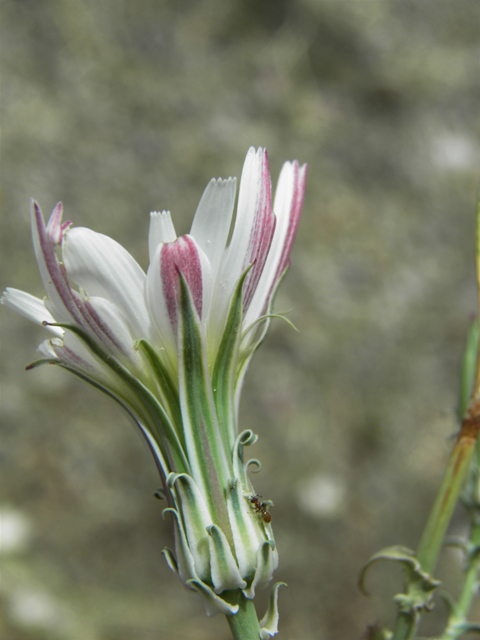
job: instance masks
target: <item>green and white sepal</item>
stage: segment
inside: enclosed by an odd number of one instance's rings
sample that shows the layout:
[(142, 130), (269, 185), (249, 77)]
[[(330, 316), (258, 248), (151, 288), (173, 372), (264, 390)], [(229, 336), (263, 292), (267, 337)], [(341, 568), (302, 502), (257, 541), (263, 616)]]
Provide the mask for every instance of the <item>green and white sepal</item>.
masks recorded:
[(277, 582), (272, 588), (270, 595), (269, 604), (267, 612), (260, 622), (261, 630), (260, 636), (262, 640), (266, 640), (271, 636), (278, 634), (278, 622), (279, 618), (278, 605), (278, 589), (282, 586), (288, 586), (282, 582)]
[(237, 607), (220, 598), (223, 591), (241, 590), (248, 599), (254, 599), (256, 589), (267, 586), (279, 562), (270, 524), (264, 522), (259, 514), (255, 513), (250, 502), (251, 491), (245, 495), (240, 480), (234, 481), (226, 494), (230, 528), (226, 532), (219, 526), (213, 523), (207, 504), (194, 480), (189, 475), (171, 473), (166, 481), (175, 505), (164, 510), (164, 514), (171, 514), (174, 528), (175, 540), (175, 554), (169, 549), (163, 550), (167, 563), (187, 587), (196, 591), (201, 595), (208, 615), (219, 613), (227, 615), (236, 613)]

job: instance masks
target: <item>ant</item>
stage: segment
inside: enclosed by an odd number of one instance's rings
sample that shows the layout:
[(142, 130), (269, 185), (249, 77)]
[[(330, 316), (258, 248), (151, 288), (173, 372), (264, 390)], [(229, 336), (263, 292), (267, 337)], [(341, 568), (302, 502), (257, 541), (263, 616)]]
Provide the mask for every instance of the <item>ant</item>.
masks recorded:
[(271, 514), (269, 512), (269, 508), (274, 504), (270, 501), (260, 502), (259, 498), (263, 497), (259, 495), (254, 495), (249, 498), (250, 503), (255, 507), (255, 513), (259, 513), (261, 516), (263, 521), (267, 524), (271, 522), (272, 518)]

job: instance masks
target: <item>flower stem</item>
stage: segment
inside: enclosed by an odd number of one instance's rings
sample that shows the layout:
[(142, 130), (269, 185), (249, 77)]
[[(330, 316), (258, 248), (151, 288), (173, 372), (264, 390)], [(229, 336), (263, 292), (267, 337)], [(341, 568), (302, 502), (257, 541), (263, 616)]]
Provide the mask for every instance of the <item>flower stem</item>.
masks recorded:
[[(424, 572), (431, 574), (434, 569), (447, 529), (470, 467), (475, 448), (480, 422), (480, 406), (474, 405), (466, 414), (459, 436), (450, 457), (449, 463), (417, 550), (417, 558)], [(419, 619), (419, 615), (415, 616), (401, 612), (397, 619), (393, 640), (410, 640), (414, 637)]]
[(239, 611), (234, 615), (230, 615), (226, 616), (234, 640), (260, 640), (260, 628), (254, 604), (252, 600), (246, 598), (243, 594), (241, 590), (222, 592), (222, 598), (231, 604), (239, 604)]

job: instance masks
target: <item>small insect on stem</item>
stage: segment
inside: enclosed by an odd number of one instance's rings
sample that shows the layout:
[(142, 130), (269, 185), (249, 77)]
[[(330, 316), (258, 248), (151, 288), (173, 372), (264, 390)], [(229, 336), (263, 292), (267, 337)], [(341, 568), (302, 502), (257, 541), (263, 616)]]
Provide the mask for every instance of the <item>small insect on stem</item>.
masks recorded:
[(267, 524), (271, 522), (272, 518), (271, 514), (269, 512), (269, 508), (274, 504), (270, 501), (266, 501), (260, 502), (259, 498), (263, 497), (259, 495), (254, 495), (249, 498), (250, 503), (255, 507), (255, 512), (261, 515), (263, 521)]

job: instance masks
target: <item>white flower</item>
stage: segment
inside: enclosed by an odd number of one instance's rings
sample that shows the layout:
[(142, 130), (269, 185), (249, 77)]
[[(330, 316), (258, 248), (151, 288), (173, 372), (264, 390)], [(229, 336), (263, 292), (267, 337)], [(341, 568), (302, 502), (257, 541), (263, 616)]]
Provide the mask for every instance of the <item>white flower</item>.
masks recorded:
[(197, 207), (190, 234), (177, 238), (169, 211), (151, 213), (149, 237), (150, 266), (146, 274), (128, 252), (112, 238), (62, 221), (62, 204), (56, 206), (46, 226), (37, 203), (33, 203), (31, 216), (34, 250), (47, 295), (44, 301), (10, 287), (4, 292), (2, 303), (45, 327), (54, 335), (38, 347), (43, 358), (30, 366), (50, 362), (66, 368), (104, 391), (122, 405), (145, 437), (157, 462), (176, 535), (176, 558), (167, 550), (167, 560), (187, 585), (204, 595), (208, 610), (233, 613), (236, 609), (219, 597), (224, 590), (241, 589), (251, 599), (256, 587), (269, 581), (278, 561), (269, 522), (251, 500), (254, 495), (243, 460), (243, 448), (257, 439), (250, 430), (237, 435), (237, 413), (239, 394), (246, 367), (268, 328), (275, 289), (287, 267), (303, 203), (306, 168), (287, 161), (281, 173), (272, 210), (271, 184), (266, 149), (249, 149), (242, 173), (236, 215), (233, 222), (236, 179), (211, 179)]

